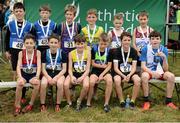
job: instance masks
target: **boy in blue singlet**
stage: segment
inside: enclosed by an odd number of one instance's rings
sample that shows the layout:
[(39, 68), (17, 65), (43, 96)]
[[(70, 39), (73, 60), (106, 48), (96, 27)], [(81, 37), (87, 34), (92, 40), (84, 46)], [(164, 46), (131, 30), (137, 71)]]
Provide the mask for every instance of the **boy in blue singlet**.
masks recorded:
[(160, 33), (156, 31), (152, 31), (149, 36), (150, 40), (150, 44), (144, 47), (142, 50), (140, 58), (141, 63), (141, 67), (143, 71), (142, 76), (141, 74), (143, 93), (144, 91), (144, 99), (145, 101), (143, 106), (143, 110), (149, 110), (150, 106), (149, 98), (149, 86), (148, 81), (153, 78), (156, 79), (166, 80), (167, 82), (166, 98), (165, 102), (167, 106), (173, 109), (178, 109), (172, 102), (172, 96), (174, 88), (174, 84), (175, 78), (174, 74), (168, 71), (168, 49), (160, 44), (161, 40), (161, 35)]
[(41, 50), (41, 53), (48, 48), (48, 38), (52, 33), (56, 33), (57, 29), (56, 23), (50, 19), (51, 11), (50, 7), (47, 5), (42, 5), (39, 9), (40, 19), (38, 21), (34, 23), (35, 33), (36, 38), (37, 42), (37, 48), (40, 52)]
[(66, 68), (67, 58), (65, 52), (60, 48), (59, 47), (59, 36), (54, 34), (48, 38), (48, 44), (50, 48), (45, 50), (42, 54), (42, 70), (43, 76), (41, 81), (40, 94), (41, 108), (41, 112), (42, 112), (46, 111), (46, 107), (47, 108), (45, 104), (46, 94), (46, 89), (48, 85), (55, 86), (53, 85), (57, 86), (57, 91), (56, 102), (55, 111), (58, 112), (60, 111), (60, 107), (61, 101), (62, 100), (64, 91), (63, 90), (63, 86), (65, 78), (64, 74), (66, 73)]

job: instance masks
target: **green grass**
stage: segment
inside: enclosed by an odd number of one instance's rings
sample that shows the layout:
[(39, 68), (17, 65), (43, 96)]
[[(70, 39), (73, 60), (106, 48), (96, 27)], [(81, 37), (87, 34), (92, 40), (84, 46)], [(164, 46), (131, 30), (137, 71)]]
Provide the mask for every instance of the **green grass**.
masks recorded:
[[(171, 121), (176, 122), (180, 122), (180, 112), (179, 110), (175, 111), (166, 107), (164, 103), (165, 94), (155, 88), (151, 88), (151, 90), (152, 106), (150, 110), (146, 112), (142, 112), (141, 109), (142, 101), (143, 103), (142, 96), (142, 90), (140, 93), (138, 98), (136, 102), (137, 106), (135, 110), (131, 110), (127, 109), (124, 111), (120, 110), (119, 106), (118, 105), (118, 100), (115, 98), (114, 93), (111, 99), (110, 104), (111, 108), (111, 112), (107, 113), (104, 113), (103, 108), (104, 97), (102, 91), (98, 90), (98, 100), (96, 101), (93, 100), (93, 104), (92, 108), (88, 109), (83, 108), (81, 112), (76, 112), (75, 109), (66, 110), (65, 108), (66, 102), (67, 101), (63, 101), (61, 107), (62, 110), (58, 113), (54, 113), (54, 108), (51, 106), (48, 107), (48, 111), (42, 114), (39, 110), (39, 98), (36, 100), (33, 112), (25, 114), (15, 117), (12, 115), (13, 111), (13, 107), (15, 95), (15, 91), (13, 90), (10, 91), (6, 93), (0, 93), (0, 121), (14, 121), (18, 122), (27, 121), (31, 121), (31, 122), (35, 121), (60, 122), (65, 122), (63, 121), (71, 122), (75, 122), (73, 121), (79, 122), (79, 121), (83, 122), (87, 122), (89, 121), (94, 122), (98, 121), (101, 122), (114, 121), (118, 122), (122, 121), (127, 122), (169, 122)], [(10, 65), (0, 64), (0, 79), (6, 81), (10, 81), (12, 76), (10, 71), (11, 69)], [(170, 69), (176, 76), (180, 76), (180, 65), (179, 67), (180, 60), (180, 56), (176, 56), (179, 57), (173, 63), (172, 58), (170, 55), (169, 60)], [(179, 103), (177, 99), (176, 93), (174, 93), (174, 96), (173, 101), (177, 104)], [(30, 98), (31, 88), (27, 93), (27, 98), (29, 99)], [(124, 95), (131, 93), (131, 89), (129, 89), (124, 92), (125, 93)], [(166, 87), (166, 84), (162, 84), (161, 87)], [(104, 87), (104, 85), (100, 86)]]

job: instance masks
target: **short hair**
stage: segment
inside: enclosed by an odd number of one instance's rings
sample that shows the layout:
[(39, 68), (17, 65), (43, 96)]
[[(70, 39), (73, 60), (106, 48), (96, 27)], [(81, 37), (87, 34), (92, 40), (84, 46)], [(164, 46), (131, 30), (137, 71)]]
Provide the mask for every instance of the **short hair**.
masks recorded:
[(120, 20), (123, 19), (124, 14), (122, 13), (118, 13), (114, 15), (114, 21), (116, 19)]
[(91, 10), (90, 8), (87, 12), (87, 15), (92, 14), (94, 14), (97, 18), (97, 9), (93, 8)]
[(18, 9), (23, 9), (25, 12), (25, 8), (23, 4), (24, 3), (18, 2), (14, 4), (13, 9), (13, 10)]
[(52, 40), (50, 39), (55, 39), (59, 41), (57, 42), (60, 42), (60, 38), (59, 35), (58, 35), (54, 33), (53, 33), (48, 37), (48, 41)]
[(41, 6), (40, 5), (39, 12), (43, 11), (47, 11), (51, 12), (51, 9), (49, 5), (46, 4)]
[(80, 42), (78, 43), (85, 42), (86, 42), (86, 38), (82, 35), (80, 34), (76, 34), (78, 35), (75, 35), (74, 39), (75, 43)]
[(123, 32), (120, 37), (120, 38), (122, 42), (122, 40), (126, 35), (126, 37), (130, 37), (132, 40), (132, 35), (128, 32)]
[(146, 16), (148, 19), (149, 15), (148, 12), (144, 10), (142, 11), (140, 11), (138, 15), (138, 19), (141, 15), (142, 18), (142, 16)]
[(24, 42), (28, 39), (32, 39), (35, 43), (35, 36), (29, 33), (27, 34), (26, 34), (24, 38)]
[(161, 33), (157, 31), (153, 30), (155, 31), (153, 31), (149, 34), (149, 38), (154, 37), (160, 37), (160, 40), (162, 38)]
[(77, 9), (75, 5), (68, 4), (65, 6), (65, 10), (64, 13), (67, 13), (65, 12), (70, 11), (74, 13), (74, 17), (76, 15)]
[(107, 33), (103, 32), (104, 33), (101, 33), (100, 37), (100, 41), (107, 42), (111, 41), (110, 40), (110, 39)]

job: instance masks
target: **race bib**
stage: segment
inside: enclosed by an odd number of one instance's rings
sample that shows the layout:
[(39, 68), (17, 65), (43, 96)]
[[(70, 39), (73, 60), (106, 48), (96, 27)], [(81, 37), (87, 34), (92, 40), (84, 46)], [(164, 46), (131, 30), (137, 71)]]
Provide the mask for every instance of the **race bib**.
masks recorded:
[(86, 65), (84, 61), (82, 67), (79, 66), (78, 63), (74, 63), (74, 68), (76, 72), (81, 73), (85, 71), (86, 69)]
[(140, 50), (149, 43), (149, 38), (144, 38), (146, 39), (142, 38), (136, 38), (136, 44), (137, 46)]
[(38, 40), (38, 45), (41, 46), (47, 46), (48, 44), (48, 39), (40, 39), (42, 40)]
[[(55, 70), (60, 71), (62, 70), (62, 68), (60, 64), (58, 65), (56, 65), (54, 69)], [(46, 65), (46, 69), (51, 70), (53, 70), (53, 69), (52, 65)]]
[(121, 72), (126, 73), (131, 72), (131, 66), (132, 65), (128, 64), (125, 66), (123, 62), (121, 65), (120, 63), (120, 68)]
[(36, 73), (36, 69), (37, 70), (35, 67), (31, 67), (30, 70), (27, 66), (26, 68), (23, 68), (23, 72), (28, 73), (26, 74), (31, 74)]
[(111, 44), (111, 48), (117, 48), (121, 46), (120, 42), (114, 41), (112, 41)]
[(24, 47), (23, 40), (21, 39), (17, 39), (19, 40), (13, 41), (12, 46), (12, 48), (19, 49), (23, 49)]
[(64, 44), (64, 48), (75, 48), (75, 42), (73, 41), (65, 41)]

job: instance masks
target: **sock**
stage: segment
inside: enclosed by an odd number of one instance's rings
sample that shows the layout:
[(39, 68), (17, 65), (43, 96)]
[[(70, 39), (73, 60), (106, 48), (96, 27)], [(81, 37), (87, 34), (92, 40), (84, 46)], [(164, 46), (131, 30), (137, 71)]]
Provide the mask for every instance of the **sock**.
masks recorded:
[(165, 102), (167, 104), (168, 104), (172, 102), (172, 98), (170, 98), (166, 97)]
[(144, 96), (144, 100), (145, 102), (149, 102), (149, 97), (148, 96)]

